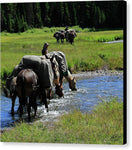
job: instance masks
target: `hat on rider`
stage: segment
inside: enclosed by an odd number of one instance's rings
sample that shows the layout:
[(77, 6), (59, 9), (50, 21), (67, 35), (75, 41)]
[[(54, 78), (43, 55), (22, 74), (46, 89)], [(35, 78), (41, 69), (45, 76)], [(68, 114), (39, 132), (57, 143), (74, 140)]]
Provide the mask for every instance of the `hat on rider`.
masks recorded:
[(45, 44), (44, 44), (45, 49), (46, 48), (50, 45), (46, 42)]
[(45, 43), (44, 44), (42, 51), (42, 55), (44, 55), (48, 53), (48, 49), (47, 49), (49, 45), (47, 42)]

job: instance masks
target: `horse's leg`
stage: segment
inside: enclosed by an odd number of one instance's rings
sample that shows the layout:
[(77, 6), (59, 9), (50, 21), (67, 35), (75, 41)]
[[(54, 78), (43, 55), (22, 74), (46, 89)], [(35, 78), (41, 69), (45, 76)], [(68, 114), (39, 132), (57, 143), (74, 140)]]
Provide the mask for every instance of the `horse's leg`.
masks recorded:
[(31, 107), (32, 103), (31, 105), (32, 101), (32, 97), (29, 97), (28, 110), (27, 108), (28, 112), (28, 121), (32, 120), (30, 118)]
[(61, 43), (65, 42), (63, 41), (65, 40), (61, 39)]
[(45, 105), (46, 110), (48, 113), (48, 107), (46, 95), (46, 91), (44, 90), (42, 94), (42, 98)]
[(60, 87), (63, 88), (62, 84), (63, 82), (63, 76), (60, 76), (60, 81), (59, 79), (60, 83)]
[(19, 107), (20, 113), (20, 117), (22, 117), (23, 111), (22, 99), (23, 98), (19, 97)]
[(34, 107), (33, 105), (35, 113), (34, 114), (34, 118), (36, 116), (37, 108), (36, 99), (34, 102)]
[(16, 94), (15, 94), (10, 98), (12, 99), (12, 103), (11, 114), (14, 115), (14, 107), (16, 96)]
[(37, 95), (33, 94), (32, 99), (32, 106), (34, 109), (35, 113), (34, 114), (34, 118), (36, 115), (37, 109), (36, 96)]
[(49, 101), (51, 99), (52, 95), (52, 86), (49, 92)]

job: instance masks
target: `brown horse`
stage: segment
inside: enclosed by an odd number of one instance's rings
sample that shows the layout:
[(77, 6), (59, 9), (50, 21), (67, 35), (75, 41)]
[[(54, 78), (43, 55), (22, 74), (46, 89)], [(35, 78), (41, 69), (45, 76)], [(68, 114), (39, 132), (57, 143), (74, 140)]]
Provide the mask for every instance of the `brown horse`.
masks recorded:
[[(20, 112), (20, 116), (22, 116), (23, 110), (23, 106), (27, 104), (28, 106), (28, 118), (30, 122), (30, 115), (31, 107), (33, 107), (35, 112), (34, 115), (35, 117), (37, 109), (36, 98), (38, 94), (38, 87), (39, 89), (38, 81), (38, 77), (37, 75), (33, 70), (29, 69), (25, 69), (21, 71), (20, 71), (18, 75), (17, 74), (16, 85), (17, 96), (19, 97), (19, 101), (20, 107), (19, 105)], [(29, 101), (28, 103), (28, 99), (29, 97)]]

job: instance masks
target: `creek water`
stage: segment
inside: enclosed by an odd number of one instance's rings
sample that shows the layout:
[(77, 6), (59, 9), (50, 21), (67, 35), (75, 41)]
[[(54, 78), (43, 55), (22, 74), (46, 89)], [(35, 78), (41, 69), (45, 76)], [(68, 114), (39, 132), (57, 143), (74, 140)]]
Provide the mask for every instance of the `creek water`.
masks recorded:
[[(96, 105), (103, 100), (105, 101), (109, 101), (112, 97), (117, 97), (117, 100), (122, 101), (123, 101), (123, 75), (106, 75), (104, 76), (98, 76), (86, 79), (83, 79), (77, 80), (77, 86), (78, 90), (74, 92), (70, 90), (67, 82), (63, 84), (64, 94), (64, 98), (60, 98), (56, 97), (50, 100), (48, 107), (49, 107), (49, 111), (48, 114), (45, 110), (45, 107), (42, 105), (38, 106), (37, 112), (37, 116), (35, 121), (41, 121), (44, 123), (48, 121), (54, 121), (58, 119), (58, 116), (63, 115), (61, 114), (67, 113), (75, 109), (79, 109), (83, 113), (87, 112), (91, 112)], [(16, 113), (13, 118), (10, 113), (11, 107), (11, 99), (1, 96), (1, 130), (5, 127), (9, 127), (17, 120), (19, 120), (19, 115)], [(15, 111), (17, 111), (19, 103), (17, 97), (15, 105)], [(26, 113), (24, 116), (27, 117)]]
[(119, 43), (123, 43), (123, 40), (115, 40), (117, 41), (113, 41), (103, 42), (109, 44)]

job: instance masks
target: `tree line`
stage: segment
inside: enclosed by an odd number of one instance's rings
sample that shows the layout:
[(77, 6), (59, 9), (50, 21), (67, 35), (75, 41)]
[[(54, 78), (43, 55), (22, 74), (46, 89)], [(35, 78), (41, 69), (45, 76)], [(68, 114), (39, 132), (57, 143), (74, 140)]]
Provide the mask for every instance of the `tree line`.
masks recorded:
[(22, 32), (30, 28), (52, 27), (53, 26), (58, 27), (63, 26), (73, 26), (78, 25), (83, 28), (123, 28), (124, 22), (125, 1), (86, 1), (84, 2), (54, 2), (22, 3), (9, 3), (1, 4), (1, 31), (14, 32)]

